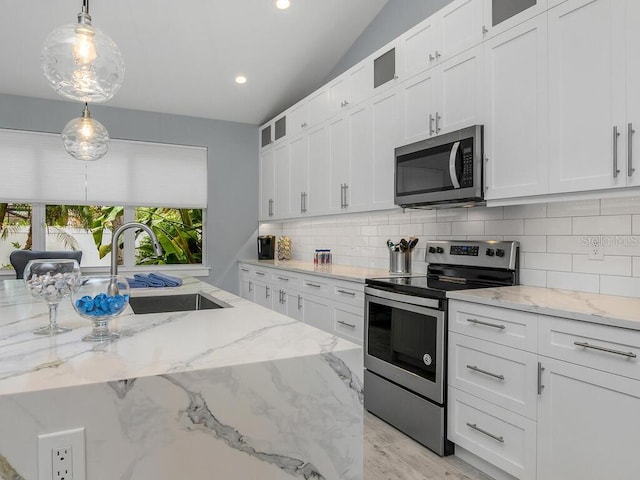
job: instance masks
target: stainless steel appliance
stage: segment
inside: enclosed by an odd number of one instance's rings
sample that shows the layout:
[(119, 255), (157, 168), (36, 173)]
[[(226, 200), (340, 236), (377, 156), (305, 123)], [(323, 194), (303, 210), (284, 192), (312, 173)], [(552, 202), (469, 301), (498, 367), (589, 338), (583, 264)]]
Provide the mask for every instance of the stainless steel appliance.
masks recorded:
[(395, 204), (405, 207), (430, 207), (475, 204), (483, 202), (483, 126), (478, 125), (399, 147), (395, 149)]
[(447, 291), (454, 290), (514, 285), (518, 284), (519, 243), (510, 241), (431, 241), (427, 243), (425, 259), (428, 264), (426, 276), (398, 276), (390, 278), (367, 279), (365, 290), (365, 387), (364, 404), (366, 409), (389, 423), (440, 455), (452, 454), (453, 446), (446, 438), (446, 401)]
[(257, 241), (258, 259), (261, 260), (270, 259), (270, 260), (274, 259), (275, 253), (275, 249), (276, 237), (272, 235), (263, 235), (257, 237)]

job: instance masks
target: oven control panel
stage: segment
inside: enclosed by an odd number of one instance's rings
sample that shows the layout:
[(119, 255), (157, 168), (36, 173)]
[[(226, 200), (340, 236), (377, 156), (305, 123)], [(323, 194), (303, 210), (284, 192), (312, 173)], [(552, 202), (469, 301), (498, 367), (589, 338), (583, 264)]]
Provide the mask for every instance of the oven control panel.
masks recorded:
[(516, 268), (518, 257), (519, 242), (510, 241), (464, 241), (442, 240), (440, 241), (429, 241), (426, 248), (425, 261), (429, 263), (498, 268), (510, 269), (512, 270)]

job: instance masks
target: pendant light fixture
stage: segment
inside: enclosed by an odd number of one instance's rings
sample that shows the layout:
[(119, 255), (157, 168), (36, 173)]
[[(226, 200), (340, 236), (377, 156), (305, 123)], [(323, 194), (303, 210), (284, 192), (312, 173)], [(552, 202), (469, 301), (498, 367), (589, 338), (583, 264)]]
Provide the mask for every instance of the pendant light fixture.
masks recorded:
[(83, 0), (82, 10), (78, 15), (78, 24), (63, 25), (57, 28), (48, 35), (42, 48), (41, 63), (46, 77), (55, 91), (62, 96), (75, 101), (98, 103), (105, 102), (112, 98), (122, 85), (125, 71), (124, 63), (119, 49), (112, 39), (97, 28), (92, 26), (89, 11), (89, 0)]
[(92, 161), (100, 159), (107, 153), (109, 145), (109, 135), (105, 127), (99, 122), (91, 117), (88, 106), (85, 102), (81, 117), (73, 119), (67, 123), (62, 133), (62, 138), (65, 150), (76, 159), (86, 161)]

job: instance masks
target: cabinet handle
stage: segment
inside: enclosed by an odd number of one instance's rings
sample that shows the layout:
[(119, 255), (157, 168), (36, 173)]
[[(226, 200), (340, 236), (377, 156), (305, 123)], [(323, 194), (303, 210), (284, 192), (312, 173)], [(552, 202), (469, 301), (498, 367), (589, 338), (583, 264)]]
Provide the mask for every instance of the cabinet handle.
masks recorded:
[(348, 184), (344, 184), (344, 202), (343, 207), (346, 208), (349, 206), (348, 199), (348, 188), (349, 188)]
[(504, 380), (504, 375), (495, 374), (491, 372), (481, 369), (476, 366), (472, 365), (466, 365), (467, 368), (474, 371), (490, 376), (496, 378), (500, 380)]
[(436, 59), (437, 59), (441, 57), (441, 54), (437, 51), (435, 51), (435, 55)]
[(475, 430), (501, 443), (504, 443), (504, 438), (501, 436), (497, 436), (478, 427), (477, 426), (476, 424), (472, 424), (467, 422), (466, 425)]
[(341, 294), (347, 294), (345, 295), (355, 296), (356, 294), (355, 292), (345, 291), (346, 290), (337, 289), (337, 292)]
[(441, 120), (441, 117), (437, 111), (435, 117), (436, 133), (438, 133), (442, 130), (441, 129), (439, 125), (439, 121)]
[(338, 319), (337, 323), (351, 328), (354, 329), (355, 329), (356, 325), (352, 324), (339, 320)]
[(270, 288), (271, 287), (267, 286), (265, 288), (265, 298), (269, 298), (270, 294), (269, 293)]
[(271, 216), (273, 216), (274, 215), (273, 210), (274, 205), (274, 201), (273, 199), (269, 199), (269, 211), (268, 215)]
[(430, 112), (429, 117), (429, 134), (432, 135), (434, 134), (434, 130), (433, 125), (434, 119), (432, 114)]
[(312, 283), (306, 282), (306, 285), (312, 287), (317, 288), (321, 288), (321, 285), (316, 284)]
[(632, 141), (635, 131), (633, 128), (632, 123), (628, 123), (627, 142), (627, 148), (628, 170), (628, 176), (631, 177), (636, 169), (633, 166), (633, 153), (632, 149), (633, 145)]
[(301, 310), (302, 308), (302, 303), (301, 305), (302, 298), (300, 294), (298, 294), (298, 306), (297, 304), (298, 310)]
[(540, 396), (544, 387), (542, 383), (542, 372), (545, 370), (543, 366), (542, 368), (541, 362), (538, 362), (538, 381), (537, 392)]
[(621, 135), (618, 131), (618, 127), (614, 125), (613, 130), (613, 178), (617, 178), (618, 174), (620, 171), (618, 168), (618, 137)]
[(300, 209), (301, 213), (304, 213), (304, 192), (301, 192), (300, 197)]
[(280, 280), (285, 281), (289, 281), (289, 278), (278, 276), (277, 278)]
[(507, 328), (503, 325), (486, 322), (471, 318), (468, 318), (467, 321), (468, 322), (475, 324), (487, 326), (500, 329), (504, 329)]
[(241, 271), (245, 272), (249, 272), (249, 270), (244, 268), (241, 268)]
[(252, 292), (252, 283), (250, 280), (248, 283), (248, 291), (251, 292)]
[(614, 354), (624, 356), (630, 358), (636, 358), (637, 356), (634, 352), (626, 352), (615, 350), (600, 346), (590, 344), (586, 342), (579, 342), (575, 341), (574, 345), (582, 347), (596, 350)]
[(349, 105), (349, 101), (345, 100), (344, 102), (344, 106), (348, 106)]
[(307, 211), (307, 199), (308, 195), (305, 191), (303, 194), (304, 200), (304, 209), (303, 213), (306, 213)]
[(429, 57), (429, 61), (431, 62), (435, 60), (435, 58), (430, 52)]
[(484, 24), (482, 27), (482, 34), (485, 35), (488, 33), (488, 30)]
[(256, 271), (255, 274), (260, 276), (264, 276), (266, 274), (263, 272)]

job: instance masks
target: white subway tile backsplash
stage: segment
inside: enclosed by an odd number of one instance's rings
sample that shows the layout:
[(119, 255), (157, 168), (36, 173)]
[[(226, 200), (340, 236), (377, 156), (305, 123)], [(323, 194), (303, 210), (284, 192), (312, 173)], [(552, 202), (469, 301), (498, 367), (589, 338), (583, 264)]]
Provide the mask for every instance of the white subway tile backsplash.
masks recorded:
[(446, 209), (436, 210), (437, 220), (439, 222), (459, 222), (468, 220), (467, 216), (468, 208), (453, 208), (451, 209)]
[(505, 236), (512, 235), (522, 235), (524, 232), (524, 220), (517, 219), (519, 220), (490, 220), (485, 222), (485, 235), (501, 235)]
[(562, 253), (587, 254), (587, 242), (580, 236), (547, 236), (547, 251), (551, 253)]
[(544, 218), (548, 215), (546, 215), (547, 204), (528, 204), (522, 205), (508, 206), (504, 207), (504, 219), (513, 219), (536, 218)]
[(451, 225), (451, 221), (447, 223), (427, 223), (423, 224), (423, 233), (427, 235), (451, 235), (452, 226)]
[(601, 204), (601, 209), (600, 213), (603, 215), (637, 214), (640, 214), (640, 197), (625, 197), (621, 198), (612, 198), (600, 200)]
[[(521, 235), (523, 236), (509, 236), (506, 240), (517, 241), (520, 243), (520, 248), (521, 252), (547, 252), (547, 236), (527, 236)], [(555, 252), (558, 253), (564, 253), (562, 252)]]
[(570, 273), (565, 272), (547, 271), (547, 287), (551, 288), (573, 290), (595, 293), (599, 293), (600, 285), (600, 276), (592, 274)]
[(410, 210), (410, 223), (425, 223), (429, 222), (429, 223), (437, 221), (437, 215), (436, 210)]
[(521, 262), (522, 268), (531, 269), (542, 270), (565, 271), (570, 272), (572, 269), (572, 256), (569, 254), (541, 253), (529, 252), (521, 253)]
[(640, 297), (640, 278), (636, 277), (630, 277), (602, 276), (600, 282), (600, 293), (604, 294), (615, 295), (630, 297)]
[(609, 275), (630, 276), (632, 272), (632, 262), (631, 257), (615, 256), (605, 256), (603, 260), (590, 260), (587, 255), (573, 255), (573, 271), (579, 273), (591, 273), (605, 275)]
[(548, 218), (546, 219), (526, 219), (524, 225), (524, 235), (570, 235), (572, 228), (572, 218)]
[(635, 234), (640, 235), (640, 215), (633, 215), (632, 220), (632, 233)]
[(634, 277), (640, 277), (640, 257), (633, 257), (632, 260), (633, 265), (632, 268), (632, 273)]
[(544, 270), (532, 270), (521, 268), (520, 271), (520, 284), (522, 285), (542, 287), (546, 287), (547, 277), (547, 272)]
[(574, 235), (620, 235), (631, 234), (631, 215), (616, 215), (614, 216), (599, 216), (577, 217), (573, 218), (572, 225)]
[(469, 208), (467, 213), (467, 217), (469, 221), (485, 220), (500, 220), (504, 219), (504, 207), (476, 207), (474, 208)]
[(484, 236), (485, 232), (485, 221), (468, 221), (466, 222), (452, 222), (452, 229), (451, 233), (454, 235), (480, 235)]
[(600, 215), (600, 200), (585, 200), (583, 201), (575, 201), (551, 203), (547, 204), (547, 217), (564, 217), (587, 216)]

